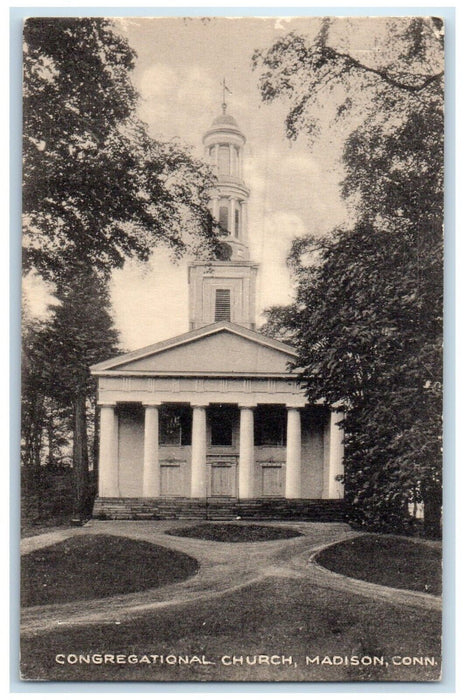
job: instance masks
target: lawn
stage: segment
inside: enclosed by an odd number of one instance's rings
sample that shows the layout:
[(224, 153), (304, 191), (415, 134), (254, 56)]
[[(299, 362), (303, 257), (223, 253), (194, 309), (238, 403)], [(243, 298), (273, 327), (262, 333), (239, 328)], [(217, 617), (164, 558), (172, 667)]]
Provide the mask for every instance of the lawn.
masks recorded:
[(135, 592), (181, 581), (195, 574), (198, 570), (198, 562), (190, 556), (153, 544), (123, 537), (104, 535), (84, 535), (69, 538), (52, 546), (36, 550), (22, 557), (21, 600), (23, 606), (29, 606), (101, 598), (119, 594)]
[[(439, 678), (441, 621), (440, 613), (397, 606), (360, 596), (315, 586), (305, 579), (269, 577), (262, 581), (216, 598), (167, 607), (117, 624), (99, 624), (59, 630), (22, 640), (22, 673), (24, 678), (75, 681), (118, 681), (122, 680), (141, 681), (384, 681), (397, 680), (414, 681), (435, 680)], [(193, 655), (212, 663), (170, 664), (166, 662), (129, 664), (125, 663), (88, 664), (74, 662), (78, 656), (92, 653), (144, 655)], [(306, 664), (306, 657), (332, 655), (382, 656), (386, 663), (381, 666), (366, 666)], [(292, 665), (222, 664), (223, 655), (241, 657), (258, 654), (292, 656)], [(435, 656), (436, 666), (394, 666), (390, 660), (394, 657)], [(75, 654), (70, 663), (61, 664), (56, 661), (56, 654)]]
[(174, 528), (164, 531), (169, 535), (221, 542), (234, 542), (238, 543), (251, 542), (258, 542), (271, 540), (288, 539), (302, 536), (302, 533), (292, 528), (240, 524), (220, 523), (219, 522), (202, 524), (181, 528)]
[(435, 595), (441, 595), (441, 550), (422, 543), (417, 540), (413, 541), (393, 536), (366, 535), (351, 540), (338, 543), (320, 552), (316, 559), (318, 563), (335, 572), (374, 583), (397, 588), (424, 592)]

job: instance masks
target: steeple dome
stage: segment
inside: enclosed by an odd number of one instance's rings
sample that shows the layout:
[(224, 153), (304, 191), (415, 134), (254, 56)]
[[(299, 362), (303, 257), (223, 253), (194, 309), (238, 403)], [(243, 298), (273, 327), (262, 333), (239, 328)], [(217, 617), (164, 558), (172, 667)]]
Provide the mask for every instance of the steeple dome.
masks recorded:
[(224, 125), (228, 125), (234, 127), (239, 131), (239, 128), (237, 123), (233, 116), (223, 113), (215, 118), (212, 124), (212, 126)]

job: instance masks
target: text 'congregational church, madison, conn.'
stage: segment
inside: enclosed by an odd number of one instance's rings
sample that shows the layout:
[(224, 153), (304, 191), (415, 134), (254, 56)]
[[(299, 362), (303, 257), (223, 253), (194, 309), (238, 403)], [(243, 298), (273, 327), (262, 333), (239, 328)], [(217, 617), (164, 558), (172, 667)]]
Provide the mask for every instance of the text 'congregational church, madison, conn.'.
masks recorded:
[(93, 515), (104, 518), (233, 517), (336, 519), (342, 511), (343, 486), (338, 478), (343, 472), (343, 436), (338, 424), (343, 415), (317, 405), (309, 405), (295, 373), (288, 369), (296, 355), (292, 347), (255, 332), (255, 294), (258, 265), (249, 258), (247, 215), (249, 191), (243, 179), (244, 135), (223, 104), (223, 110), (204, 135), (205, 153), (215, 168), (218, 180), (210, 199), (211, 214), (229, 234), (222, 241), (220, 260), (195, 260), (188, 267), (190, 329), (186, 333), (92, 366), (92, 374), (98, 378), (98, 400), (101, 412), (98, 496)]

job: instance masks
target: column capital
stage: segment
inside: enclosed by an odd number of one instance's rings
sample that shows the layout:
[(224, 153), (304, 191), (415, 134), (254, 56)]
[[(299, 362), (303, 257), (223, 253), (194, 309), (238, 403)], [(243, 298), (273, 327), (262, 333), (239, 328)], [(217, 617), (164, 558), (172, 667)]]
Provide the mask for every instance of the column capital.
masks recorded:
[(160, 408), (162, 404), (161, 400), (160, 402), (143, 402), (142, 405), (145, 408)]
[(237, 404), (239, 409), (253, 409), (257, 408), (257, 404), (255, 403), (240, 403), (242, 404)]
[(102, 408), (106, 407), (111, 408), (116, 408), (116, 402), (104, 401), (100, 402), (97, 402), (98, 407)]
[(201, 408), (205, 409), (208, 408), (209, 404), (209, 402), (203, 402), (205, 403), (199, 402), (195, 402), (197, 403), (192, 403), (190, 404), (191, 408)]
[(302, 410), (307, 404), (307, 403), (303, 401), (298, 401), (300, 402), (292, 403), (286, 403), (286, 409), (288, 410), (293, 409), (298, 410)]

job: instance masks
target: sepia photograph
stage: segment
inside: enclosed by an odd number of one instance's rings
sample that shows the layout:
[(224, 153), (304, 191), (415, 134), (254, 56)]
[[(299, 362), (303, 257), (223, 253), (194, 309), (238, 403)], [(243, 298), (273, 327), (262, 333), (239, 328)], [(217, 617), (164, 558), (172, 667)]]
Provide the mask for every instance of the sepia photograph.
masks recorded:
[(444, 91), (444, 19), (426, 14), (411, 16), (240, 16), (28, 17), (23, 24), (22, 354), (21, 361), (21, 601), (19, 678), (23, 681), (242, 682), (438, 682), (442, 679), (443, 381)]

